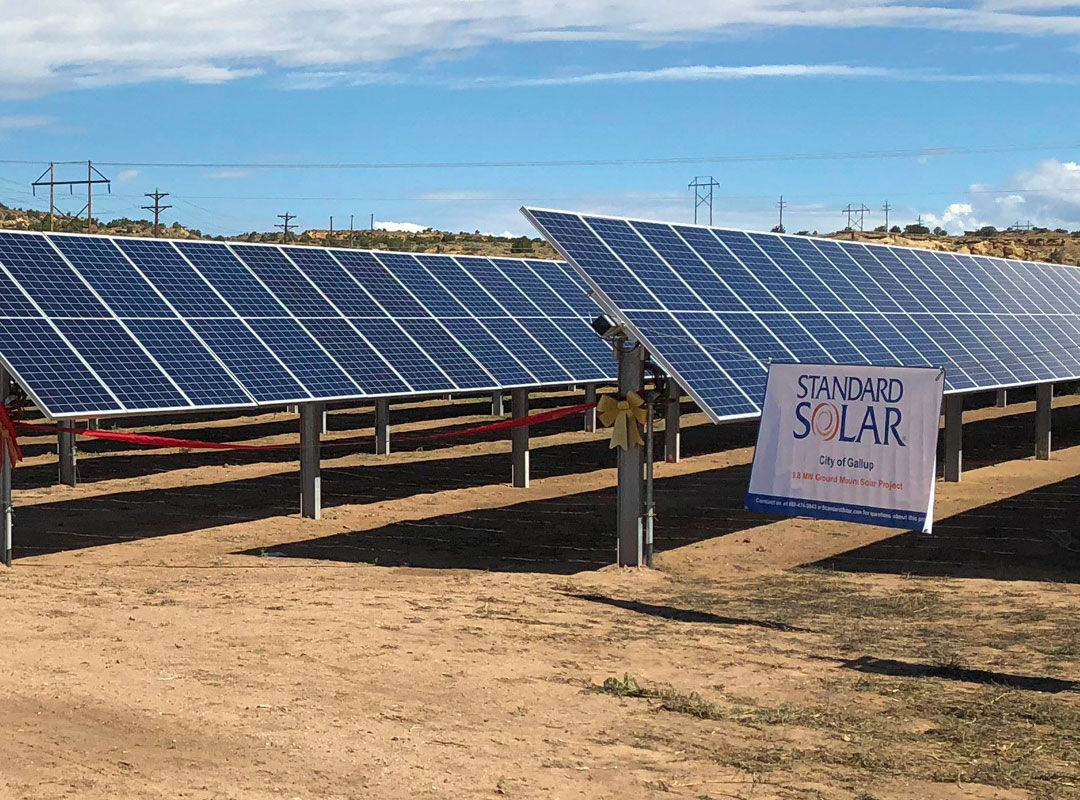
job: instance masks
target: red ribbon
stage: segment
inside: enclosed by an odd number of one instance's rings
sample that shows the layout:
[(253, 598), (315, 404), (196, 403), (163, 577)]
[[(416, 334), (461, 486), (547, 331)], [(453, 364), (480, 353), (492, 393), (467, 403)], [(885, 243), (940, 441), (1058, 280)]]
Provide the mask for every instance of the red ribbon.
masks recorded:
[(17, 439), (17, 432), (15, 424), (11, 417), (5, 404), (0, 401), (0, 434), (4, 441), (4, 445), (7, 449), (12, 465), (16, 464), (23, 459), (23, 454)]
[[(266, 451), (299, 448), (299, 443), (255, 445), (251, 444), (214, 442), (127, 432), (76, 428), (70, 424), (60, 425), (36, 424), (12, 421), (5, 410), (0, 413), (0, 418), (6, 431), (5, 438), (18, 454), (18, 461), (23, 457), (16, 438), (16, 428), (35, 433), (57, 433), (63, 430), (79, 436), (151, 447), (167, 447), (214, 450)], [(441, 433), (396, 436), (394, 440), (408, 444), (447, 440), (511, 429), (526, 426), (536, 426), (585, 412), (595, 407), (596, 403), (586, 403), (555, 410), (537, 413), (523, 418), (504, 420)], [(321, 447), (343, 447), (371, 441), (374, 437), (364, 436), (322, 442)]]

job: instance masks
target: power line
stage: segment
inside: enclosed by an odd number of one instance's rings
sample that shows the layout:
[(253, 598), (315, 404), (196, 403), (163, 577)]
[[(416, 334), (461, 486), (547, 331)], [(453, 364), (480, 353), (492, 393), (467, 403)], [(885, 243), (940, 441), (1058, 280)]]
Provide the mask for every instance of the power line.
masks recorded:
[[(874, 151), (848, 151), (737, 155), (622, 159), (575, 159), (496, 161), (388, 162), (166, 162), (100, 161), (99, 165), (105, 167), (172, 168), (183, 169), (335, 169), (340, 170), (508, 168), (658, 165), (700, 163), (743, 163), (777, 161), (828, 160), (850, 160), (931, 157), (1070, 149), (1080, 148), (1080, 142), (1050, 144), (1007, 144), (976, 146), (931, 147)], [(30, 159), (0, 159), (0, 164), (27, 165), (42, 165), (50, 162)], [(58, 164), (85, 162), (52, 162)]]
[(164, 198), (169, 196), (169, 193), (161, 193), (156, 187), (153, 193), (145, 193), (144, 196), (152, 198), (154, 202), (153, 206), (141, 206), (140, 209), (153, 211), (154, 216), (153, 231), (154, 237), (158, 237), (160, 229), (160, 212), (173, 207), (170, 205), (161, 205), (160, 201)]
[(714, 187), (721, 185), (711, 176), (696, 176), (687, 187), (694, 190), (694, 223), (698, 224), (698, 212), (700, 207), (704, 205), (708, 207), (709, 221), (709, 225), (713, 225), (713, 193)]
[[(87, 193), (87, 201), (81, 210), (74, 215), (76, 219), (86, 210), (87, 216), (87, 233), (93, 233), (93, 186), (104, 183), (111, 194), (111, 181), (94, 166), (92, 161), (88, 160), (84, 162), (50, 162), (45, 171), (30, 185), (35, 195), (38, 187), (49, 186), (49, 221), (50, 231), (54, 230), (54, 219), (57, 209), (55, 203), (55, 190), (57, 186), (67, 186), (72, 194), (75, 186), (85, 186)], [(56, 173), (55, 168), (57, 164), (65, 165), (74, 163), (85, 164), (87, 170), (85, 179), (73, 180), (56, 180)], [(48, 180), (44, 179), (48, 174)]]
[(274, 226), (283, 230), (283, 243), (288, 243), (290, 231), (299, 226), (291, 225), (291, 221), (297, 217), (287, 212), (286, 213), (278, 215), (278, 218), (282, 219), (283, 223)]
[(858, 231), (864, 231), (865, 214), (871, 210), (861, 203), (857, 207), (849, 203), (847, 207), (841, 210), (847, 217), (847, 222), (845, 230), (854, 230), (854, 225), (857, 219)]

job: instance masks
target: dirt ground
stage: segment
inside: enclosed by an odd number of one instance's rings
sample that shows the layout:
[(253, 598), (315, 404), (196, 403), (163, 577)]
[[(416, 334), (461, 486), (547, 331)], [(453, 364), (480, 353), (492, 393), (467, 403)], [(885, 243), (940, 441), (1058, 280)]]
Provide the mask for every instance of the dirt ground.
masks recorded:
[[(533, 430), (532, 488), (509, 488), (509, 444), (496, 439), (376, 456), (344, 448), (323, 451), (324, 519), (299, 520), (294, 453), (184, 452), (81, 442), (79, 487), (54, 487), (56, 466), (47, 438), (26, 438), (27, 461), (16, 470), (16, 565), (0, 574), (0, 609), (6, 645), (0, 658), (0, 798), (334, 799), (339, 798), (1020, 798), (1080, 797), (1080, 397), (1058, 399), (1053, 460), (1034, 462), (1032, 403), (966, 413), (964, 481), (938, 485), (936, 534), (932, 537), (840, 524), (764, 517), (742, 511), (754, 426), (710, 426), (701, 415), (686, 415), (681, 464), (658, 464), (657, 569), (613, 569), (614, 461), (602, 434), (582, 433), (579, 418)], [(155, 427), (182, 436), (253, 442), (291, 441), (296, 435), (296, 418), (270, 414), (256, 417), (155, 419)], [(463, 400), (394, 407), (395, 434), (487, 421), (485, 401)], [(371, 431), (371, 410), (333, 411), (327, 440)], [(535, 407), (564, 406), (571, 397), (549, 396)]]

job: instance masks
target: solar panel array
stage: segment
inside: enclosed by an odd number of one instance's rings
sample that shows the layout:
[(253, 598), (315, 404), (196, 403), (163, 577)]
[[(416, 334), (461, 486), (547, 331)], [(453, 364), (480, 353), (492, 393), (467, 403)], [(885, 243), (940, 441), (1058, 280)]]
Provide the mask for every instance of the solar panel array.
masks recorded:
[(340, 249), (13, 232), (0, 232), (0, 360), (47, 416), (57, 418), (174, 410), (207, 409), (607, 381), (615, 377), (611, 352), (587, 324), (598, 312), (566, 264), (537, 260), (408, 254)]
[(1074, 267), (911, 248), (586, 215), (525, 208), (523, 212), (579, 271), (604, 309), (624, 324), (715, 421), (758, 416), (769, 361), (945, 367), (949, 393), (1080, 378), (1080, 271)]

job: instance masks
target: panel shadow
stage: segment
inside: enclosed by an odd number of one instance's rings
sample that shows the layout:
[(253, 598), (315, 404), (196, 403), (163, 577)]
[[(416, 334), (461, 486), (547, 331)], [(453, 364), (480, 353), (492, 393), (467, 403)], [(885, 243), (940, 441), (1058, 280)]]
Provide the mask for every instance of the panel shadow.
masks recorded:
[[(568, 574), (597, 569), (615, 562), (614, 522), (616, 489), (609, 489), (388, 525), (380, 528), (279, 544), (265, 549), (245, 551), (246, 555), (317, 559), (343, 562), (436, 569), (461, 569)], [(741, 465), (656, 480), (656, 498), (660, 512), (655, 529), (655, 549), (658, 553), (708, 539), (769, 524), (779, 518), (744, 511), (743, 503), (750, 465)]]
[(936, 522), (933, 534), (905, 533), (818, 562), (819, 566), (852, 572), (911, 574), (925, 576), (1073, 582), (1080, 582), (1080, 475), (1023, 494), (969, 510)]

